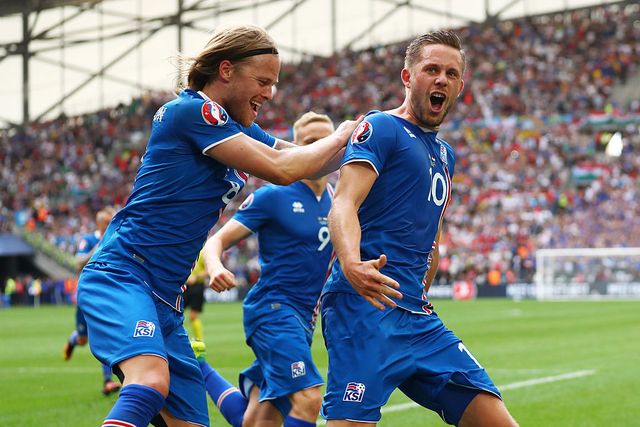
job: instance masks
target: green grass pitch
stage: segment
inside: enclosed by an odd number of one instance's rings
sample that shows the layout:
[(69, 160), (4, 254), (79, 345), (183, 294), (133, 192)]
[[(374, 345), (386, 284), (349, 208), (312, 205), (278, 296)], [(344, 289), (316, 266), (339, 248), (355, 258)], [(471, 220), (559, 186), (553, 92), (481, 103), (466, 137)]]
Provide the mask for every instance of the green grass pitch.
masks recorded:
[[(538, 427), (640, 426), (640, 301), (516, 302), (505, 300), (483, 300), (467, 302), (436, 301), (436, 309), (447, 325), (457, 333), (503, 391), (507, 406), (522, 426)], [(74, 325), (74, 307), (43, 307), (37, 308), (13, 308), (0, 310), (0, 427), (58, 426), (99, 426), (116, 398), (101, 396), (101, 369), (87, 348), (77, 348), (71, 362), (62, 361), (62, 347)], [(241, 322), (241, 305), (236, 303), (206, 305), (203, 318), (209, 362), (234, 383), (240, 369), (252, 362), (252, 353), (245, 345)], [(396, 391), (383, 411), (380, 427), (431, 426), (445, 425), (436, 415), (423, 408), (412, 406), (406, 397)], [(314, 345), (314, 357), (321, 371), (326, 372), (327, 360), (321, 336), (318, 330)], [(215, 407), (210, 403), (211, 426), (227, 425)]]

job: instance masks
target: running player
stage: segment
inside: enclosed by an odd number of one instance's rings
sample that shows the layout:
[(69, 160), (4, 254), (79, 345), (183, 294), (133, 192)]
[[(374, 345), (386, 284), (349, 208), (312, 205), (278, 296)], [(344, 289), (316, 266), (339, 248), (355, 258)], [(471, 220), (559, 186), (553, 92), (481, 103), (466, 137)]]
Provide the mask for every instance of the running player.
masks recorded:
[[(210, 277), (210, 287), (219, 292), (235, 286), (235, 276), (222, 265), (222, 252), (253, 233), (258, 233), (259, 251), (261, 270), (260, 278), (244, 299), (243, 314), (246, 341), (256, 356), (254, 363), (240, 374), (240, 386), (242, 393), (223, 378), (200, 357), (201, 366), (209, 394), (229, 423), (234, 426), (251, 425), (297, 427), (315, 426), (321, 403), (322, 378), (312, 359), (310, 349), (315, 323), (317, 302), (326, 276), (332, 249), (327, 224), (327, 219), (333, 192), (325, 177), (313, 180), (305, 180), (286, 186), (267, 185), (260, 188), (246, 199), (232, 219), (208, 240), (203, 251), (205, 261)], [(294, 125), (294, 138), (297, 145), (306, 146), (333, 133), (333, 124), (328, 116), (307, 112)], [(194, 351), (201, 352), (202, 346), (194, 342)]]
[[(79, 242), (76, 254), (76, 267), (78, 274), (86, 264), (97, 247), (108, 225), (115, 213), (114, 209), (110, 207), (106, 207), (96, 214), (96, 232), (85, 235)], [(68, 361), (71, 359), (75, 346), (84, 346), (88, 343), (87, 326), (81, 307), (76, 306), (76, 328), (71, 334), (63, 349), (64, 360)], [(111, 367), (102, 363), (103, 384), (102, 393), (107, 396), (119, 390), (121, 385), (113, 380)]]
[(309, 146), (297, 147), (268, 135), (254, 122), (262, 105), (271, 99), (280, 69), (278, 52), (272, 39), (262, 28), (251, 26), (236, 26), (218, 31), (186, 70), (188, 86), (178, 97), (159, 108), (153, 118), (150, 138), (134, 183), (133, 191), (124, 208), (115, 215), (99, 247), (81, 273), (78, 286), (78, 300), (86, 317), (92, 353), (122, 379), (123, 387), (103, 426), (124, 425), (146, 426), (159, 412), (167, 426), (209, 425), (205, 389), (202, 375), (183, 326), (183, 287), (193, 264), (220, 212), (244, 186), (248, 173), (278, 184), (289, 184), (302, 178), (322, 175), (337, 167), (341, 150), (358, 122), (346, 121), (331, 135)]
[(192, 333), (192, 339), (196, 341), (204, 341), (203, 326), (200, 317), (204, 304), (204, 286), (208, 276), (206, 271), (202, 254), (200, 253), (194, 267), (186, 281), (187, 287), (184, 294), (184, 309), (189, 308), (189, 316)]
[(427, 298), (427, 292), (438, 262), (437, 249), (443, 215), (450, 201), (455, 159), (453, 149), (436, 135), (440, 125), (462, 90), (465, 60), (459, 37), (451, 31), (438, 31), (418, 37), (408, 45), (401, 77), (406, 92), (403, 105), (390, 111), (369, 113), (353, 134), (344, 157), (341, 174), (329, 220), (329, 226), (338, 259), (324, 288), (322, 300), (323, 332), (329, 355), (329, 373), (322, 411), (328, 426), (374, 426), (381, 417), (380, 409), (397, 387), (418, 404), (437, 412), (448, 424), (464, 426), (512, 426), (516, 425), (501, 399), (501, 395), (485, 371), (457, 336), (443, 325)]

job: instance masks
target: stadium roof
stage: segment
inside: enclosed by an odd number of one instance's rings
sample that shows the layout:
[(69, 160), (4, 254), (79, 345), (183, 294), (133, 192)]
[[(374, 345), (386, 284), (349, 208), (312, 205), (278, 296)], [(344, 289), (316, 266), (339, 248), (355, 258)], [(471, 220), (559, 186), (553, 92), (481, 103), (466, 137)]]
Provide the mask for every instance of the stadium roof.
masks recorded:
[(21, 238), (12, 234), (6, 233), (0, 233), (0, 257), (13, 256), (32, 255), (35, 253), (34, 249)]
[(13, 14), (22, 13), (25, 7), (31, 10), (44, 10), (59, 7), (65, 5), (72, 6), (70, 5), (80, 6), (88, 1), (84, 0), (3, 0), (0, 4), (0, 16), (5, 16)]
[(149, 89), (172, 89), (176, 70), (170, 59), (178, 53), (195, 54), (206, 43), (212, 30), (219, 26), (240, 23), (254, 23), (267, 28), (278, 44), (284, 61), (297, 61), (309, 55), (327, 55), (345, 48), (359, 49), (406, 39), (420, 33), (442, 27), (456, 28), (475, 22), (540, 14), (607, 3), (626, 3), (612, 0), (343, 0), (21, 0), (3, 0), (0, 4), (0, 77), (4, 84), (0, 89), (0, 126), (22, 123), (24, 117), (31, 119), (50, 118), (62, 113), (75, 114), (116, 104)]

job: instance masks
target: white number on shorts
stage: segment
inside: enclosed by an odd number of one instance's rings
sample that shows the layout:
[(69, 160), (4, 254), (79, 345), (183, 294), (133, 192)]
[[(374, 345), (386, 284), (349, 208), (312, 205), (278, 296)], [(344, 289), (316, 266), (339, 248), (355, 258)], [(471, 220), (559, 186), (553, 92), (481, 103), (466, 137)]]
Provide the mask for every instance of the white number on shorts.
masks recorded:
[(458, 345), (458, 349), (462, 352), (466, 352), (469, 357), (481, 368), (484, 369), (480, 363), (477, 360), (469, 351), (464, 344), (460, 342)]
[(319, 229), (318, 234), (318, 238), (320, 242), (320, 244), (318, 248), (317, 247), (317, 251), (322, 251), (327, 245), (330, 241), (330, 237), (328, 228), (327, 226), (323, 226)]

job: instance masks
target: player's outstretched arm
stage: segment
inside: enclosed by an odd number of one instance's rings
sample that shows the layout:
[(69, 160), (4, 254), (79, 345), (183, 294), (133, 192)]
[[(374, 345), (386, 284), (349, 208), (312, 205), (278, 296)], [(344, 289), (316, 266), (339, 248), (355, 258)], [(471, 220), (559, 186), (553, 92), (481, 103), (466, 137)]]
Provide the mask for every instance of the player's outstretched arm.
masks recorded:
[[(311, 179), (318, 179), (331, 173), (339, 169), (342, 160), (344, 156), (345, 148), (347, 147), (343, 147), (333, 155), (324, 165), (318, 172), (311, 176), (305, 177)], [(299, 147), (297, 145), (289, 142), (278, 139), (275, 148), (278, 150), (283, 150), (295, 147)]]
[(206, 154), (224, 164), (279, 185), (286, 185), (304, 178), (320, 176), (328, 164), (343, 148), (359, 121), (344, 121), (334, 133), (311, 144), (303, 147), (295, 146), (289, 149), (277, 150), (269, 147), (243, 134), (237, 136), (226, 142), (215, 146), (208, 150)]
[(236, 220), (231, 219), (217, 232), (207, 240), (203, 249), (202, 254), (207, 272), (209, 277), (209, 287), (218, 292), (221, 292), (232, 288), (236, 286), (235, 274), (225, 268), (222, 262), (222, 254), (225, 250), (234, 245), (241, 240), (253, 233)]
[(340, 262), (343, 273), (354, 289), (376, 308), (383, 310), (385, 305), (392, 307), (396, 307), (396, 303), (388, 297), (402, 298), (402, 294), (398, 291), (399, 283), (379, 271), (386, 263), (386, 257), (383, 253), (379, 258), (374, 260), (362, 261), (360, 252), (361, 230), (357, 213), (360, 206), (367, 196), (377, 177), (376, 173), (369, 164), (362, 162), (345, 164), (341, 169), (341, 174), (337, 187), (329, 217), (329, 229), (333, 245)]

